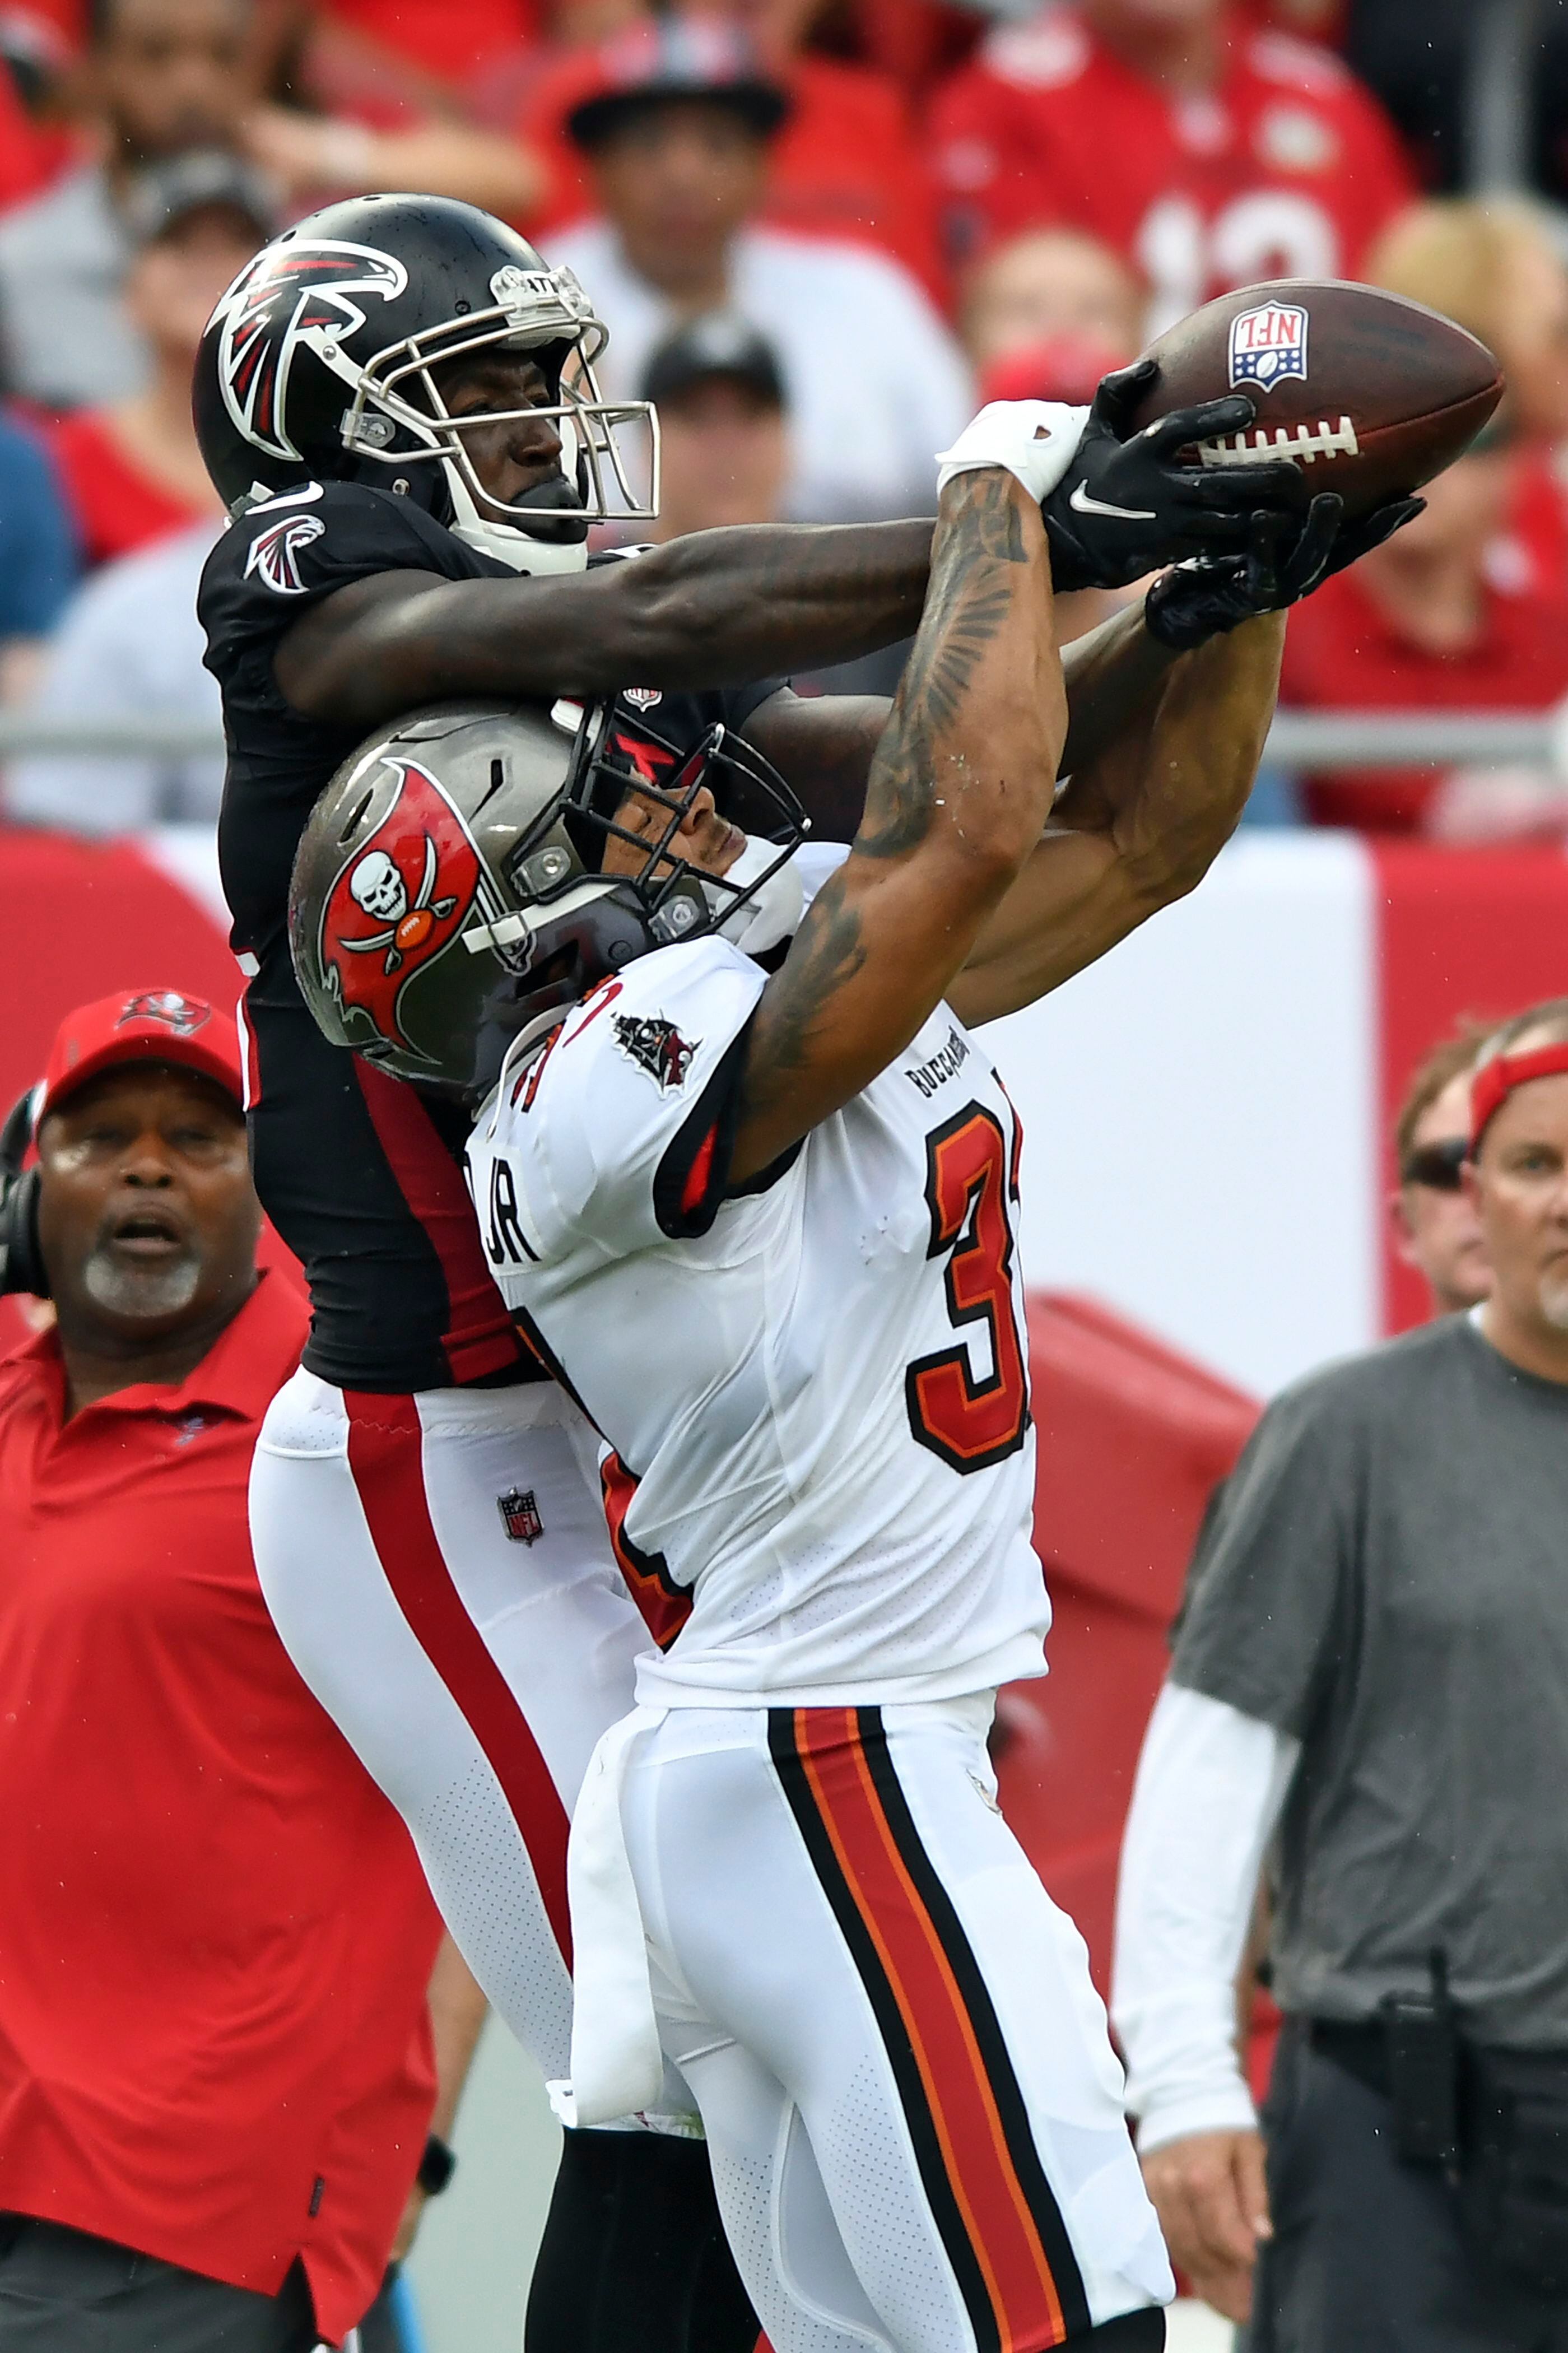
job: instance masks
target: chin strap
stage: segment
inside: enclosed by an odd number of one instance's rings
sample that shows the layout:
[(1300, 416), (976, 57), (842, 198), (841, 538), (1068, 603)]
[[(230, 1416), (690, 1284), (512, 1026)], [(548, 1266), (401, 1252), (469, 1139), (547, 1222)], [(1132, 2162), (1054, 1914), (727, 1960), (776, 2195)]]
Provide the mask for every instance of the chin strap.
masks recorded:
[(442, 470), (449, 487), (453, 513), (450, 527), (456, 538), (520, 574), (533, 576), (576, 574), (587, 568), (586, 537), (570, 542), (554, 542), (536, 537), (518, 527), (490, 521), (480, 515), (468, 489), (456, 469), (443, 462)]

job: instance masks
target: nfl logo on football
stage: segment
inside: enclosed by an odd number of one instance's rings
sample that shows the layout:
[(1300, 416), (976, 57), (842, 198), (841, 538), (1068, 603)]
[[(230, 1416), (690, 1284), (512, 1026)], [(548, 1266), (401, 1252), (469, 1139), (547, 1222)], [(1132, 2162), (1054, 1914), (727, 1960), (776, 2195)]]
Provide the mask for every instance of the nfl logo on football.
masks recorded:
[(529, 1546), (544, 1534), (542, 1518), (537, 1508), (534, 1491), (523, 1491), (514, 1487), (496, 1499), (508, 1539)]
[(1308, 311), (1300, 306), (1271, 303), (1238, 313), (1230, 325), (1229, 370), (1231, 387), (1250, 384), (1264, 391), (1287, 379), (1306, 379), (1308, 373)]

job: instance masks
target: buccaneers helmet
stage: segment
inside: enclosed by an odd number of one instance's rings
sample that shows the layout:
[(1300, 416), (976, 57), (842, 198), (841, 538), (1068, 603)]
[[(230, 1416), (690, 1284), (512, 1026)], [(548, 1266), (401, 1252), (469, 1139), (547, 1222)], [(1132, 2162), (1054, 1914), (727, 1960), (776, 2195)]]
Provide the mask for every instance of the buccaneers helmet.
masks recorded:
[[(348, 199), (316, 212), (279, 236), (247, 265), (216, 307), (198, 353), (193, 391), (196, 432), (208, 472), (231, 512), (256, 493), (269, 495), (311, 478), (363, 480), (408, 493), (463, 538), (524, 572), (582, 568), (588, 522), (615, 514), (653, 516), (658, 507), (657, 418), (647, 402), (606, 403), (593, 373), (608, 336), (574, 272), (552, 269), (520, 234), (478, 208), (451, 199), (389, 194)], [(465, 444), (468, 431), (521, 417), (551, 419), (562, 438), (563, 479), (510, 503), (485, 493)], [(544, 371), (552, 396), (547, 407), (447, 414), (435, 375), (441, 364), (489, 348), (528, 353)], [(640, 500), (633, 474), (647, 483)], [(640, 455), (622, 442), (644, 441)]]
[[(651, 950), (721, 929), (750, 947), (758, 905), (808, 830), (799, 800), (764, 758), (720, 724), (685, 753), (638, 721), (635, 738), (614, 709), (558, 702), (553, 709), (483, 703), (429, 707), (379, 731), (344, 764), (322, 793), (300, 839), (288, 909), (291, 954), (301, 991), (322, 1033), (395, 1075), (477, 1105), (494, 1083), (507, 1050), (524, 1030), (542, 1030), (608, 974)], [(727, 878), (711, 877), (681, 856), (675, 836), (704, 785), (731, 807), (742, 805), (772, 839), (752, 839)], [(632, 790), (665, 813), (654, 838), (616, 821)], [(631, 846), (625, 874), (602, 871), (610, 840)]]

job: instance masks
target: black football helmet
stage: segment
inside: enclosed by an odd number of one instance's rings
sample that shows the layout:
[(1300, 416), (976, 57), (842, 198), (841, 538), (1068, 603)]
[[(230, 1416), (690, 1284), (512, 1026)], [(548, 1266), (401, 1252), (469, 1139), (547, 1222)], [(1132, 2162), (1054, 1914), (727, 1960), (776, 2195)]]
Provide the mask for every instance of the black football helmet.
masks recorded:
[[(404, 491), (464, 539), (526, 572), (581, 569), (591, 520), (658, 513), (658, 423), (649, 403), (606, 403), (593, 373), (608, 334), (572, 271), (552, 269), (526, 240), (497, 218), (456, 199), (387, 194), (349, 199), (326, 207), (283, 232), (247, 265), (218, 303), (204, 336), (193, 382), (195, 429), (207, 470), (229, 510), (310, 479), (362, 480)], [(522, 416), (549, 417), (562, 436), (563, 479), (504, 505), (485, 493), (464, 443), (470, 429)], [(448, 416), (432, 373), (441, 363), (492, 346), (529, 353), (545, 372), (553, 400), (549, 407)], [(640, 454), (622, 446), (621, 434), (645, 442)]]
[[(319, 798), (296, 852), (289, 911), (290, 951), (302, 994), (323, 1034), (395, 1075), (477, 1106), (494, 1083), (508, 1048), (525, 1031), (546, 1029), (600, 981), (639, 955), (718, 930), (749, 948), (759, 909), (809, 828), (800, 802), (763, 756), (719, 724), (688, 752), (665, 741), (639, 717), (634, 730), (614, 707), (559, 703), (553, 709), (483, 703), (427, 707), (381, 729), (347, 760)], [(725, 879), (695, 868), (675, 847), (679, 827), (705, 784), (727, 807), (742, 807), (757, 830)], [(631, 790), (666, 813), (653, 839), (620, 826), (616, 817)], [(630, 873), (604, 873), (605, 845), (614, 839), (636, 849)]]

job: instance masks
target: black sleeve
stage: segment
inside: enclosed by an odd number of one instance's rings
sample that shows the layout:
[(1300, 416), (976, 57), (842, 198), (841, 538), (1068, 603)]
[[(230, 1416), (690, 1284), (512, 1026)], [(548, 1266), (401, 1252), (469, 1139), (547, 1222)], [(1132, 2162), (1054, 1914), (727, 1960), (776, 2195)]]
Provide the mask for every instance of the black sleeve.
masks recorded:
[(227, 526), (205, 567), (198, 596), (198, 616), (209, 639), (207, 664), (223, 683), (247, 655), (263, 645), (269, 654), (297, 619), (316, 602), (360, 578), (399, 570), (426, 571), (452, 580), (497, 576), (503, 570), (436, 523), (407, 498), (357, 483), (310, 481), (251, 508)]

